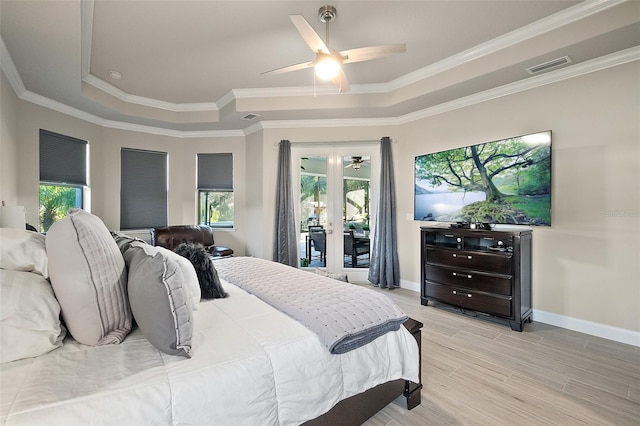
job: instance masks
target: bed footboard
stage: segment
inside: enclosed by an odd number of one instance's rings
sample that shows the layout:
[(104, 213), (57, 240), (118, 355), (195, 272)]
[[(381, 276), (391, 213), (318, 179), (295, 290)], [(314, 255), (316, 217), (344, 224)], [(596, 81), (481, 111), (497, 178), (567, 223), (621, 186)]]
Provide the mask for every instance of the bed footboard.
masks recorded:
[(404, 395), (407, 402), (407, 408), (410, 410), (420, 404), (421, 400), (421, 333), (422, 323), (410, 318), (403, 324), (417, 341), (420, 355), (419, 366), (419, 383), (415, 383), (401, 379), (381, 384), (360, 394), (355, 395), (338, 403), (328, 412), (303, 424), (308, 426), (331, 425), (360, 425), (398, 397)]
[(421, 379), (421, 329), (424, 324), (411, 318), (409, 318), (403, 325), (409, 330), (416, 340), (418, 345), (420, 361), (419, 362), (419, 383), (414, 383), (410, 381), (405, 381), (405, 387), (403, 395), (406, 397), (407, 403), (407, 408), (410, 410), (414, 408), (421, 403), (421, 390), (423, 386)]

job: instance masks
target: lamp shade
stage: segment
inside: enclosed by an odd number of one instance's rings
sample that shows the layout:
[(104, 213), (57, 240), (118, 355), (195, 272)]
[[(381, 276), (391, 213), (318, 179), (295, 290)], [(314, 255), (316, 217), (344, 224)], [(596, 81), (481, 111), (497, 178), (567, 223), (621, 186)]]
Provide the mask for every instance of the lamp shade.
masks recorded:
[(26, 210), (24, 206), (0, 206), (0, 228), (10, 228), (25, 229), (26, 223)]

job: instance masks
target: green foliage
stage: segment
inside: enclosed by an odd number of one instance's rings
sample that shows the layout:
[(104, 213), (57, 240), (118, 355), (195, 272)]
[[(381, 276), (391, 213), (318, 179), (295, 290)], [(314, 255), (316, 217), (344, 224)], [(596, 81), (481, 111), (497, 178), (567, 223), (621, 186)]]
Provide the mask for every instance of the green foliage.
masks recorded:
[(40, 185), (39, 192), (39, 224), (40, 232), (47, 232), (51, 225), (56, 221), (65, 217), (70, 208), (79, 207), (78, 192), (82, 190), (76, 187), (49, 185)]
[(301, 202), (311, 197), (314, 197), (314, 201), (318, 201), (320, 195), (326, 195), (327, 191), (327, 183), (326, 176), (321, 176), (306, 174), (301, 174), (300, 178), (301, 192)]
[(520, 138), (510, 139), (441, 152), (416, 158), (416, 179), (426, 181), (433, 187), (446, 186), (449, 192), (466, 191), (484, 191), (488, 201), (500, 201), (506, 194), (548, 194), (550, 189), (550, 145), (529, 145)]
[(212, 224), (220, 222), (234, 222), (234, 207), (233, 200), (234, 192), (229, 192), (200, 191), (200, 222), (205, 223)]
[(469, 204), (462, 209), (461, 214), (463, 221), (473, 223), (483, 222), (492, 223), (507, 223), (507, 212), (509, 208), (508, 204), (498, 203), (494, 203), (487, 201), (482, 201)]
[(509, 200), (514, 209), (523, 211), (533, 222), (538, 223), (550, 224), (551, 222), (550, 210), (548, 207), (550, 204), (550, 194), (545, 194), (543, 195), (517, 197), (511, 197)]
[(521, 224), (534, 224), (541, 225), (550, 223), (550, 212), (548, 208), (549, 199), (548, 195), (530, 197), (516, 196), (505, 197), (504, 201), (498, 202), (483, 201), (472, 203), (462, 208), (458, 220), (473, 223), (498, 223)]

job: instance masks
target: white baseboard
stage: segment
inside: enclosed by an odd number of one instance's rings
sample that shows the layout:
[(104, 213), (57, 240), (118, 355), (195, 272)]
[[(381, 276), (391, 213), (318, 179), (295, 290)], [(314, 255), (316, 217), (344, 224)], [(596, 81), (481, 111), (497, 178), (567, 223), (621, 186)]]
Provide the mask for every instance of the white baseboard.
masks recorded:
[(420, 287), (419, 283), (403, 280), (401, 280), (400, 287), (406, 289), (414, 291), (419, 293), (420, 291)]
[(557, 314), (534, 309), (533, 312), (533, 319), (536, 321), (591, 335), (623, 343), (635, 346), (640, 348), (640, 332), (630, 330), (584, 320)]
[[(625, 329), (566, 316), (534, 309), (533, 312), (533, 319), (539, 322), (556, 326), (575, 331), (635, 346), (640, 348), (640, 332)], [(401, 280), (401, 288), (402, 288), (420, 293), (420, 285), (416, 282)]]

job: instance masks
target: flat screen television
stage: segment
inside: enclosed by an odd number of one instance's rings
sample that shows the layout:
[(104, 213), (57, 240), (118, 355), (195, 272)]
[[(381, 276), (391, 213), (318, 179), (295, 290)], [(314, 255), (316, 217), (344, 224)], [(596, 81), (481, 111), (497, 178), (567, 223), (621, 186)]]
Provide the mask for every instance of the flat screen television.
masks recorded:
[(422, 155), (415, 157), (414, 220), (423, 221), (531, 225), (551, 226), (551, 130)]

